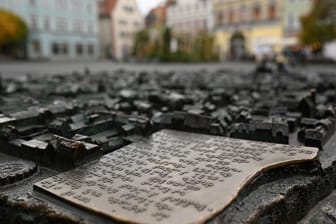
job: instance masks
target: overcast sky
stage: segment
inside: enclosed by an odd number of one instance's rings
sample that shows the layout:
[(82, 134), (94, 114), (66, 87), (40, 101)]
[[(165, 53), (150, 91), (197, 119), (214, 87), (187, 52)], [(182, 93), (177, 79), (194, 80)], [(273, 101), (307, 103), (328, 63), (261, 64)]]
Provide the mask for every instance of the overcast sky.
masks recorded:
[(144, 15), (148, 13), (150, 9), (151, 9), (156, 6), (161, 2), (163, 1), (160, 0), (137, 0), (139, 7), (141, 11)]

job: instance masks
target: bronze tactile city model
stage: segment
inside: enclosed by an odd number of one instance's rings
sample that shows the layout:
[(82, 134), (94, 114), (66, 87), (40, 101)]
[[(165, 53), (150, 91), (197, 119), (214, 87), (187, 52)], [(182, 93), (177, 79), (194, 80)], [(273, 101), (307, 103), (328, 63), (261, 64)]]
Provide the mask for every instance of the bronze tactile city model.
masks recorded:
[(336, 185), (335, 126), (336, 76), (332, 74), (322, 74), (311, 76), (297, 72), (273, 72), (260, 69), (249, 75), (228, 70), (189, 72), (130, 72), (126, 70), (98, 73), (86, 72), (60, 75), (12, 77), (1, 78), (0, 92), (0, 223), (214, 223), (297, 223), (331, 222), (335, 207), (333, 191)]

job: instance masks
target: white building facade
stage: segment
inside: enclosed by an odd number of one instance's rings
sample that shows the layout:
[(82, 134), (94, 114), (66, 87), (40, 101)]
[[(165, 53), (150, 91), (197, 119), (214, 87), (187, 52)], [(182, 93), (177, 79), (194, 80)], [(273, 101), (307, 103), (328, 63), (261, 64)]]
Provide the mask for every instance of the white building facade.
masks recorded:
[(127, 60), (132, 56), (135, 39), (137, 32), (144, 28), (145, 20), (144, 22), (144, 17), (141, 13), (138, 7), (136, 0), (99, 0), (100, 8), (100, 24), (101, 30), (100, 34), (101, 46), (102, 57), (104, 58), (111, 57), (118, 61)]
[(284, 28), (284, 36), (283, 45), (286, 46), (295, 45), (299, 44), (298, 35), (300, 32), (302, 27), (301, 26), (301, 17), (308, 14), (312, 8), (313, 2), (313, 0), (284, 0), (283, 24)]
[(99, 41), (98, 36), (99, 32), (98, 25), (98, 15), (97, 4), (95, 0), (0, 0), (0, 7), (13, 12), (22, 18), (28, 26), (29, 30), (29, 35), (27, 43), (27, 55), (29, 59), (34, 59), (38, 60), (42, 59), (51, 60), (86, 59), (98, 58), (99, 54)]
[(202, 31), (212, 32), (214, 25), (213, 2), (212, 0), (176, 0), (175, 3), (168, 5), (167, 10), (167, 26), (171, 28), (175, 34), (190, 34), (194, 35)]

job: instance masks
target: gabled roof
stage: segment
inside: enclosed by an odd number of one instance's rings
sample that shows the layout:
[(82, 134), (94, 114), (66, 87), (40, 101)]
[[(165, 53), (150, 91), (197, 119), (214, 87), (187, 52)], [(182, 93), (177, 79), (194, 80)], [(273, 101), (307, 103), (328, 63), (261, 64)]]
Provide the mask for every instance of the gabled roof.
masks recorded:
[(99, 12), (99, 16), (106, 16), (110, 15), (110, 14), (114, 9), (118, 0), (99, 0), (98, 2), (99, 6), (98, 4)]

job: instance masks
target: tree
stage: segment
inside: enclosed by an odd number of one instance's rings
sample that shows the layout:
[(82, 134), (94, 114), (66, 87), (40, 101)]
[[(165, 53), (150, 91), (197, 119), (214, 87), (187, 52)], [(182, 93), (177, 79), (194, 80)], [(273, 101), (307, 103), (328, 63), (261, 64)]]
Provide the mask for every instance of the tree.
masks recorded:
[(150, 42), (149, 31), (146, 29), (145, 29), (138, 32), (135, 37), (134, 53), (135, 56), (141, 59), (142, 59), (146, 56), (147, 56), (149, 48), (148, 50), (148, 48), (149, 40)]
[(161, 59), (164, 61), (165, 61), (169, 60), (170, 56), (170, 46), (172, 38), (172, 36), (171, 31), (169, 27), (166, 27), (163, 31), (163, 36), (162, 38), (163, 42), (163, 46)]
[(314, 0), (313, 5), (311, 12), (307, 15), (301, 18), (302, 30), (300, 36), (301, 43), (306, 45), (319, 44), (323, 45), (327, 42), (334, 40), (336, 37), (336, 0)]
[(135, 41), (134, 50), (133, 54), (139, 59), (152, 59), (159, 60), (165, 62), (185, 62), (208, 61), (212, 61), (217, 59), (213, 51), (214, 47), (214, 38), (210, 35), (205, 32), (200, 32), (194, 36), (190, 35), (183, 35), (175, 36), (179, 44), (179, 49), (175, 52), (171, 52), (171, 43), (173, 38), (172, 31), (167, 27), (155, 28), (147, 29), (139, 31), (136, 36)]
[(196, 43), (193, 45), (196, 45), (196, 53), (199, 61), (210, 61), (214, 59), (215, 58), (214, 51), (214, 38), (206, 32), (200, 32), (197, 36)]
[(0, 48), (7, 45), (16, 45), (22, 43), (26, 39), (28, 34), (28, 30), (27, 26), (23, 20), (19, 17), (13, 13), (2, 9), (0, 9)]

